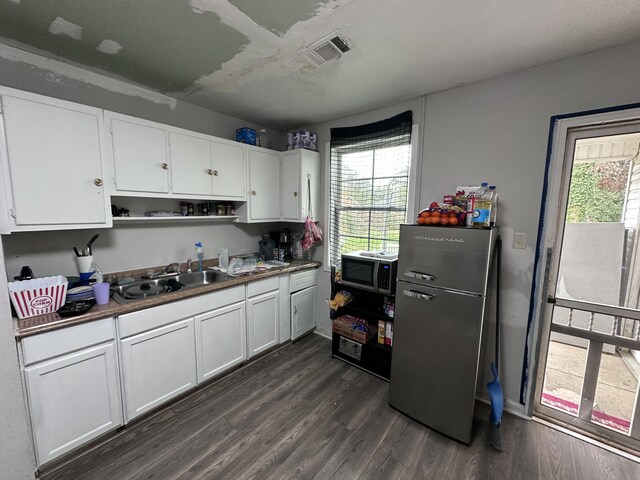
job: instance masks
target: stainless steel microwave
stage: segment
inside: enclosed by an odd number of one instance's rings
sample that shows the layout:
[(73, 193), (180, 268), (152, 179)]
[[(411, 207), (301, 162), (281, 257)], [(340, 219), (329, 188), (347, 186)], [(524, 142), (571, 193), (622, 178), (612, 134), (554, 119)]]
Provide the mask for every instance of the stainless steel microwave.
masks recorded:
[(353, 286), (359, 288), (384, 294), (391, 295), (395, 292), (395, 284), (397, 272), (397, 254), (391, 254), (383, 252), (355, 251), (341, 256), (341, 283), (348, 286)]

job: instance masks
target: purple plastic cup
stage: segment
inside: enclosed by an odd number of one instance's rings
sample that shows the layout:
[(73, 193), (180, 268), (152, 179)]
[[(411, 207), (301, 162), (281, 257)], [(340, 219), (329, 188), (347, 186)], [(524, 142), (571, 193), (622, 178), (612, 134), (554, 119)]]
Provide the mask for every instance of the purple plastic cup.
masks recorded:
[(96, 303), (96, 304), (101, 305), (107, 304), (109, 302), (110, 290), (110, 283), (96, 283), (92, 285), (93, 291)]

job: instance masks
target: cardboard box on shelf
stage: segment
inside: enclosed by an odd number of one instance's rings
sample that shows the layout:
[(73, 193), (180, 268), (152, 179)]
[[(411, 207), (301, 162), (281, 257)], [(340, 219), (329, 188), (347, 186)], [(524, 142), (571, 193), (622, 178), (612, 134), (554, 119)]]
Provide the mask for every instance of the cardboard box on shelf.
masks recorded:
[(374, 334), (373, 330), (370, 325), (366, 320), (348, 315), (343, 315), (333, 320), (333, 332), (361, 343), (368, 343)]

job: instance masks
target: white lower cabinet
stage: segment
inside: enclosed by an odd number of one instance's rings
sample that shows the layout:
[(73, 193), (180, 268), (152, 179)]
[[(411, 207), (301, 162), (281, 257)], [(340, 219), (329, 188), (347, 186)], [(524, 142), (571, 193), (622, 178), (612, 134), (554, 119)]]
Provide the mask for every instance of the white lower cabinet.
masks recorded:
[(279, 300), (280, 296), (279, 289), (279, 281), (278, 277), (272, 277), (247, 284), (247, 320), (248, 342), (248, 356), (251, 357), (278, 344)]
[(194, 318), (189, 318), (142, 333), (121, 340), (122, 373), (123, 377), (125, 412), (127, 422), (195, 386), (197, 382), (196, 375), (196, 361), (194, 335)]
[(291, 322), (292, 340), (296, 339), (312, 330), (316, 325), (313, 306), (314, 308), (316, 286), (313, 286), (297, 292), (291, 295)]
[(238, 303), (195, 316), (196, 351), (197, 355), (197, 381), (200, 383), (240, 363), (246, 359), (245, 301)]
[(294, 340), (309, 332), (315, 328), (316, 322), (314, 309), (317, 279), (317, 270), (314, 269), (297, 272), (290, 275), (289, 288), (291, 295), (290, 299), (291, 339)]
[(43, 464), (123, 424), (113, 319), (107, 319), (22, 339), (24, 370), (24, 375), (28, 397), (32, 428), (38, 466)]

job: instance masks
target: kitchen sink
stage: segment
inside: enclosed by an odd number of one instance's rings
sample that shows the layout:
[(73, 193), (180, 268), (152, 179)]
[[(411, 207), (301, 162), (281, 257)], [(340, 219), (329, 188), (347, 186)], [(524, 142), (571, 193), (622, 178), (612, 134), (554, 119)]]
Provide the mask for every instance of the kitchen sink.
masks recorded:
[(226, 274), (218, 271), (210, 270), (180, 274), (176, 276), (170, 277), (183, 285), (183, 288), (190, 288), (225, 281), (232, 277), (230, 277)]
[(221, 272), (208, 270), (206, 271), (196, 272), (165, 276), (142, 280), (123, 285), (112, 287), (114, 294), (114, 299), (117, 303), (124, 304), (138, 300), (168, 293), (182, 289), (188, 289), (225, 281), (231, 277)]

